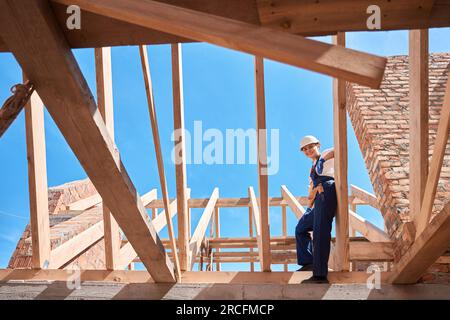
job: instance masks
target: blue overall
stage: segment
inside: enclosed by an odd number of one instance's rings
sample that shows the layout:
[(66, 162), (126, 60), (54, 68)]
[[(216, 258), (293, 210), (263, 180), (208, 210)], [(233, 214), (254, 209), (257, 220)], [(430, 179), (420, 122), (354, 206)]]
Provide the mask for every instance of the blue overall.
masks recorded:
[[(325, 192), (316, 194), (313, 208), (308, 208), (305, 213), (300, 219), (296, 227), (297, 260), (299, 265), (313, 264), (313, 275), (324, 277), (328, 275), (328, 263), (330, 251), (330, 247), (332, 223), (335, 213), (337, 205), (337, 201), (334, 178), (327, 176), (321, 176), (324, 160), (321, 156), (312, 167), (310, 175), (314, 187), (321, 183)], [(313, 240), (311, 237), (309, 231), (313, 231)]]

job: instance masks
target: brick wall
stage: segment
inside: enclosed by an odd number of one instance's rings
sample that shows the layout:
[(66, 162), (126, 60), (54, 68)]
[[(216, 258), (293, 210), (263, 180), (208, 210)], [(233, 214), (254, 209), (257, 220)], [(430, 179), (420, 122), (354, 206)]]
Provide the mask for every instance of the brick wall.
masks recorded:
[[(371, 89), (352, 83), (348, 84), (347, 103), (348, 112), (377, 198), (380, 204), (380, 208), (389, 235), (396, 243), (394, 255), (394, 261), (398, 261), (410, 246), (413, 239), (413, 231), (409, 211), (409, 90), (409, 69), (407, 56), (394, 56), (389, 57), (385, 75), (379, 90)], [(432, 153), (445, 92), (445, 88), (450, 67), (450, 54), (432, 54), (429, 58), (429, 157), (430, 161)], [(448, 142), (433, 209), (433, 216), (439, 212), (450, 198), (450, 145)]]

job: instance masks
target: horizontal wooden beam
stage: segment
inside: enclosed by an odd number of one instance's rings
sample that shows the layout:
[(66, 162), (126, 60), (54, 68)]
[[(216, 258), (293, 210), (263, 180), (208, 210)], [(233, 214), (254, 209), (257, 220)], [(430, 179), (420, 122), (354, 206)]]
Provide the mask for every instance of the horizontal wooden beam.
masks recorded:
[(259, 27), (251, 24), (150, 0), (129, 0), (125, 3), (119, 0), (58, 0), (59, 3), (77, 5), (87, 11), (106, 16), (122, 21), (196, 40), (206, 42), (284, 63), (374, 88), (378, 88), (382, 80), (386, 63), (386, 58), (381, 57), (313, 40), (263, 27)]
[(139, 255), (147, 269), (158, 282), (176, 282), (173, 265), (167, 256), (135, 188), (121, 160), (117, 148), (112, 141), (87, 83), (56, 21), (47, 1), (18, 1), (0, 1), (0, 35), (7, 44), (41, 97), (50, 114), (94, 185), (113, 215), (125, 235)]
[(418, 238), (414, 242), (408, 250), (394, 267), (391, 282), (397, 284), (409, 284), (417, 282), (427, 269), (430, 266), (450, 247), (450, 202), (447, 202), (441, 212), (437, 213)]
[[(188, 284), (212, 283), (229, 284), (286, 284), (299, 285), (300, 282), (310, 277), (311, 272), (274, 272), (270, 273), (254, 272), (193, 272), (182, 272), (183, 283)], [(85, 282), (96, 281), (122, 283), (138, 283), (142, 284), (147, 283), (153, 283), (154, 281), (148, 273), (144, 271), (128, 271), (86, 270), (82, 270), (80, 274), (80, 281)], [(0, 283), (17, 280), (30, 281), (61, 281), (65, 282), (71, 279), (74, 275), (64, 270), (50, 270), (4, 269), (0, 269)], [(365, 284), (367, 280), (372, 274), (364, 272), (329, 272), (328, 277), (330, 283), (360, 283)], [(386, 283), (387, 278), (391, 275), (387, 272), (381, 272), (381, 279), (382, 283)]]
[(66, 206), (66, 210), (85, 210), (90, 208), (102, 202), (102, 198), (101, 197), (98, 193), (88, 197), (74, 202), (67, 205)]

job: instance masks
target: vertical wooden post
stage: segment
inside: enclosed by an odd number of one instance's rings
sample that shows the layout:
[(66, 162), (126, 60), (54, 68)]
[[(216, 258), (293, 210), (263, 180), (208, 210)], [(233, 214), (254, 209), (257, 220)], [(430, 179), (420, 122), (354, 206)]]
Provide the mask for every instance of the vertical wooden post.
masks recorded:
[[(113, 103), (112, 80), (111, 55), (111, 47), (105, 47), (103, 48), (95, 48), (95, 56), (96, 76), (97, 92), (98, 108), (102, 116), (111, 139), (114, 141), (114, 124)], [(105, 249), (105, 262), (107, 270), (117, 270), (120, 258), (120, 252), (121, 240), (119, 226), (104, 202), (103, 203), (104, 235)]]
[[(285, 237), (287, 237), (287, 222), (286, 209), (286, 205), (283, 205), (281, 206), (282, 210), (282, 235)], [(284, 271), (286, 272), (288, 271), (288, 267), (287, 263), (284, 263)]]
[[(253, 215), (252, 208), (253, 207), (249, 206), (249, 236), (252, 237), (253, 237)], [(250, 271), (253, 272), (254, 272), (254, 262), (250, 262)], [(252, 253), (254, 251), (253, 248), (250, 248), (249, 251), (250, 252)]]
[(258, 160), (258, 167), (259, 205), (261, 229), (261, 243), (263, 252), (262, 253), (263, 258), (262, 271), (267, 272), (271, 271), (270, 233), (269, 216), (268, 178), (267, 161), (267, 143), (266, 124), (265, 101), (264, 78), (264, 59), (259, 56), (255, 56), (255, 72), (256, 94), (257, 136)]
[[(333, 79), (334, 131), (335, 157), (335, 181), (337, 197), (336, 234), (336, 243), (337, 271), (349, 271), (349, 231), (348, 192), (347, 170), (348, 162), (347, 146), (346, 105), (346, 82), (335, 78)], [(333, 44), (341, 46), (345, 46), (345, 33), (340, 32), (335, 36), (333, 36)]]
[(44, 124), (44, 106), (36, 91), (34, 92), (25, 107), (25, 118), (28, 166), (29, 197), (30, 205), (30, 216), (32, 247), (32, 262), (33, 268), (39, 269), (46, 268), (49, 262), (50, 252), (50, 233), (48, 203), (48, 192), (46, 162), (46, 154)]
[(409, 134), (410, 146), (409, 154), (410, 154), (409, 190), (410, 208), (410, 215), (415, 225), (416, 231), (428, 174), (428, 125), (429, 121), (428, 102), (428, 52), (429, 50), (428, 29), (422, 29), (420, 30), (409, 30), (409, 69), (410, 73), (409, 86), (409, 95), (410, 101), (409, 110), (410, 130)]
[(185, 271), (188, 270), (189, 235), (188, 232), (189, 225), (188, 210), (186, 191), (187, 186), (186, 171), (185, 137), (184, 116), (183, 84), (182, 75), (182, 53), (180, 44), (172, 44), (171, 48), (172, 56), (172, 72), (173, 94), (173, 103), (174, 125), (175, 140), (174, 142), (176, 151), (175, 158), (177, 200), (178, 212), (177, 218), (178, 220), (178, 244), (180, 256), (180, 268)]
[[(215, 238), (218, 239), (220, 238), (220, 218), (219, 207), (216, 207), (215, 210), (215, 215), (214, 219), (215, 223)], [(218, 261), (216, 264), (216, 271), (220, 271), (220, 264)], [(220, 248), (218, 246), (216, 249), (216, 252), (220, 252)]]

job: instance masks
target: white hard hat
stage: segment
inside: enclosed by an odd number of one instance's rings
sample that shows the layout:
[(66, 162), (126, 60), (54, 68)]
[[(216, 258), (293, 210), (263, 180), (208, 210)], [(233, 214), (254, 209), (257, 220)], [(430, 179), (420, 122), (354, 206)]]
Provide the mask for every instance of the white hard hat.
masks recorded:
[(307, 145), (315, 143), (320, 143), (318, 139), (315, 137), (311, 135), (306, 135), (308, 136), (303, 137), (300, 143), (300, 149), (301, 149)]

